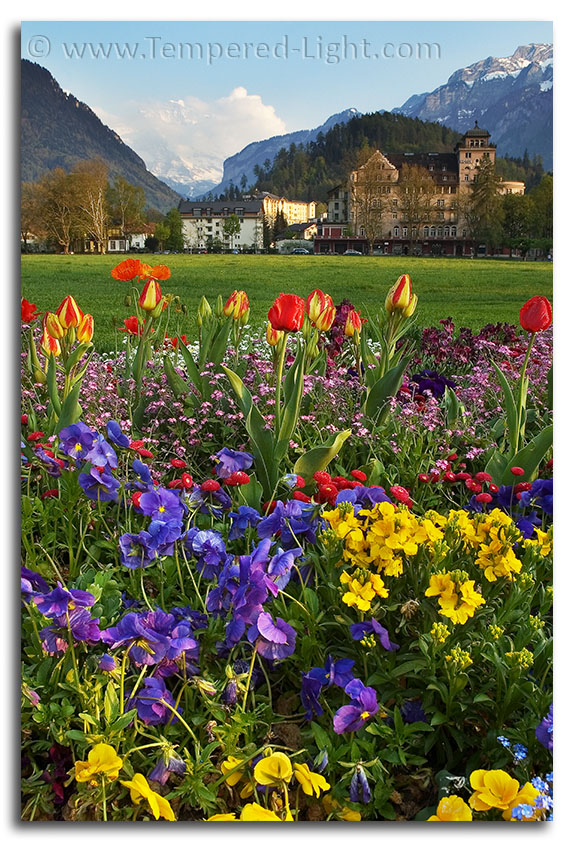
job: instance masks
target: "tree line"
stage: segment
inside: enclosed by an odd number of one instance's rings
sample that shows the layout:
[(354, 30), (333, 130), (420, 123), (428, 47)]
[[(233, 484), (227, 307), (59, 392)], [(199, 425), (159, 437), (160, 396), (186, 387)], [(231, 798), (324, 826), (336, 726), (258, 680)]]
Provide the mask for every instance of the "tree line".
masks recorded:
[(46, 173), (37, 182), (23, 182), (21, 186), (21, 240), (24, 251), (28, 250), (30, 236), (46, 241), (47, 247), (59, 249), (66, 255), (73, 250), (83, 250), (85, 241), (92, 241), (95, 252), (103, 255), (107, 250), (107, 243), (111, 230), (117, 232), (116, 236), (127, 239), (136, 234), (147, 233), (145, 247), (149, 250), (165, 249), (173, 251), (183, 251), (182, 221), (178, 210), (174, 207), (165, 215), (154, 209), (146, 207), (145, 189), (133, 185), (117, 174), (110, 182), (108, 165), (101, 158), (77, 162), (69, 172), (59, 167)]

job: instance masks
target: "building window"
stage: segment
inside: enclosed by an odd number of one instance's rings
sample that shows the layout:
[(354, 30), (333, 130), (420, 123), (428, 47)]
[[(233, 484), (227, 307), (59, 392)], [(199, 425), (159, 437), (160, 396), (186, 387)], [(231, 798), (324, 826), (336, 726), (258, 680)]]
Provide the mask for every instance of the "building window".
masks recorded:
[(430, 237), (433, 238), (436, 236), (436, 230), (434, 226), (432, 226), (430, 230)]
[(442, 180), (445, 181), (449, 180), (448, 179), (447, 176), (442, 176)]
[(394, 236), (397, 237), (399, 236), (399, 228), (400, 227), (396, 226), (394, 228)]
[(403, 238), (407, 238), (408, 236), (408, 229), (407, 227), (403, 227)]
[(465, 182), (468, 182), (469, 180), (469, 175), (465, 175), (465, 179), (464, 177)]
[(196, 217), (200, 217), (201, 215), (201, 208), (193, 208), (193, 216)]
[(398, 213), (392, 213), (392, 219), (398, 219)]
[(116, 242), (114, 241), (110, 241), (109, 248), (110, 246), (110, 251), (115, 250), (116, 250)]
[(425, 226), (423, 232), (423, 234), (424, 238), (428, 238), (429, 234), (429, 227), (427, 226)]
[(452, 227), (451, 230), (451, 235), (454, 237), (456, 237), (457, 233), (456, 232), (456, 227)]
[(445, 205), (445, 201), (442, 199), (438, 200), (437, 201), (437, 207), (444, 207)]

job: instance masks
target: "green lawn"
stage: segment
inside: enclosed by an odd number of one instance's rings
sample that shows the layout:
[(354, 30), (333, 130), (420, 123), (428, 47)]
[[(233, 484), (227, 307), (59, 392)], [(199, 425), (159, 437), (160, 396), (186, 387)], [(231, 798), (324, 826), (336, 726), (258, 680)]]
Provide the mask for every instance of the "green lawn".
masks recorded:
[[(281, 292), (306, 295), (317, 286), (328, 292), (336, 303), (347, 297), (363, 312), (373, 310), (383, 304), (387, 290), (402, 272), (410, 273), (419, 301), (417, 322), (421, 327), (437, 323), (450, 315), (457, 325), (478, 328), (489, 322), (506, 321), (517, 323), (521, 304), (533, 295), (552, 297), (552, 263), (532, 262), (395, 257), (223, 255), (142, 255), (151, 263), (166, 263), (172, 271), (172, 277), (162, 284), (162, 291), (179, 295), (188, 310), (182, 326), (183, 332), (193, 337), (197, 304), (204, 293), (211, 303), (220, 293), (225, 299), (235, 289), (245, 289), (251, 302), (252, 324), (262, 324), (275, 297)], [(95, 319), (95, 344), (101, 351), (114, 348), (113, 316), (121, 322), (131, 311), (123, 304), (130, 285), (112, 279), (110, 271), (118, 261), (118, 256), (56, 255), (23, 255), (22, 260), (22, 294), (42, 311), (55, 309), (66, 294), (72, 294), (84, 312), (91, 312)]]

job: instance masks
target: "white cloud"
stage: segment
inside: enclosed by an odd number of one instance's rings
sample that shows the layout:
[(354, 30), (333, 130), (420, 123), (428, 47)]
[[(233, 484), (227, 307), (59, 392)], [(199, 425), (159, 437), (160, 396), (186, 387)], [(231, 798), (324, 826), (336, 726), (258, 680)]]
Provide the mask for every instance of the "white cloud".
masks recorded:
[(264, 103), (259, 95), (250, 93), (242, 86), (233, 89), (228, 95), (210, 102), (191, 96), (162, 102), (136, 103), (123, 103), (121, 116), (98, 109), (94, 109), (102, 121), (115, 130), (126, 143), (143, 158), (149, 169), (157, 175), (188, 182), (201, 179), (220, 180), (224, 159), (238, 152), (249, 143), (286, 132), (286, 126), (273, 107)]

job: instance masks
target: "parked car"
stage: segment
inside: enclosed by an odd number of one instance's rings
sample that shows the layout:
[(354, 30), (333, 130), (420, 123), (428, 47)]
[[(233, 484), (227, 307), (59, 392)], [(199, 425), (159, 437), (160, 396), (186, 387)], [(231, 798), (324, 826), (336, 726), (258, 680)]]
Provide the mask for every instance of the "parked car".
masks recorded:
[(363, 252), (356, 250), (352, 249), (348, 249), (342, 254), (346, 255), (357, 256), (363, 256)]
[(292, 250), (291, 254), (295, 255), (296, 254), (307, 254), (309, 253), (306, 249), (302, 248), (296, 248)]

